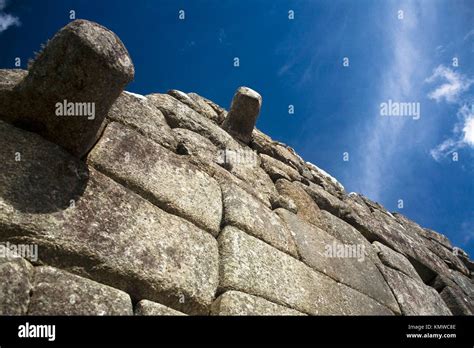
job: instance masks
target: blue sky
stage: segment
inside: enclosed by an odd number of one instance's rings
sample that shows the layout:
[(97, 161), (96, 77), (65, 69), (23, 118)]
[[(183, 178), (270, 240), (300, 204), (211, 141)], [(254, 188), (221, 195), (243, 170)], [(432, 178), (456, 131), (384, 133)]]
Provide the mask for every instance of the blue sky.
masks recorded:
[[(398, 211), (424, 226), (446, 234), (457, 245), (474, 254), (474, 0), (383, 1), (373, 0), (301, 0), (297, 1), (269, 0), (137, 0), (133, 1), (107, 0), (24, 0), (10, 1), (0, 0), (0, 68), (13, 68), (16, 56), (22, 58), (22, 68), (44, 42), (69, 21), (69, 10), (75, 10), (76, 17), (96, 21), (116, 32), (128, 48), (136, 68), (136, 77), (126, 90), (143, 94), (178, 89), (203, 95), (228, 108), (235, 89), (242, 84), (255, 89), (264, 97), (258, 127), (269, 135), (294, 147), (305, 159), (314, 163), (336, 177), (348, 191), (360, 192), (381, 203), (392, 211)], [(380, 104), (390, 101), (417, 104), (420, 108), (419, 120), (410, 116), (381, 116)], [(185, 10), (185, 20), (178, 19), (179, 10)], [(294, 105), (295, 114), (288, 114), (289, 104)], [(234, 57), (239, 57), (240, 67), (234, 67)], [(349, 58), (349, 66), (343, 66), (344, 57)], [(290, 10), (294, 10), (294, 19), (288, 19)], [(344, 152), (350, 156), (348, 161), (343, 160)]]

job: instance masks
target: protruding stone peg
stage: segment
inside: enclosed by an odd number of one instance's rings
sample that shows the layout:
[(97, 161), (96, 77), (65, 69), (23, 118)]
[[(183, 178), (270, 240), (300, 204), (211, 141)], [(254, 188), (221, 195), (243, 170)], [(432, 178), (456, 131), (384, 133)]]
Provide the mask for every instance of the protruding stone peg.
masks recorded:
[(9, 110), (9, 116), (1, 112), (2, 118), (16, 125), (38, 133), (47, 139), (60, 145), (76, 156), (80, 157), (87, 153), (96, 141), (102, 130), (105, 118), (110, 107), (134, 76), (134, 67), (128, 52), (122, 42), (113, 32), (98, 24), (85, 20), (76, 20), (63, 27), (48, 43), (32, 64), (26, 77), (14, 88), (16, 96), (21, 101), (14, 110)]
[(237, 139), (247, 144), (251, 141), (252, 133), (258, 117), (262, 103), (262, 97), (255, 91), (247, 87), (240, 87), (236, 92), (233, 98), (230, 111), (223, 123), (222, 128)]

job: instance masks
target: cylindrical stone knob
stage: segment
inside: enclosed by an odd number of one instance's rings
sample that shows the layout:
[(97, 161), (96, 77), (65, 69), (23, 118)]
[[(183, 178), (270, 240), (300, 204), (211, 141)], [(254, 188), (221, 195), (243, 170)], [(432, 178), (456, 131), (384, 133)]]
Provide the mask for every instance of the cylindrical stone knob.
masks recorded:
[(26, 78), (16, 88), (24, 103), (16, 123), (40, 134), (47, 139), (60, 145), (76, 156), (82, 157), (93, 146), (101, 132), (105, 118), (110, 107), (134, 76), (134, 67), (127, 50), (119, 38), (111, 31), (96, 23), (84, 20), (76, 20), (61, 29), (51, 40), (33, 63)]
[(233, 98), (230, 110), (221, 127), (235, 138), (247, 144), (251, 141), (252, 133), (259, 115), (262, 103), (262, 97), (255, 91), (247, 87), (240, 87), (236, 92)]

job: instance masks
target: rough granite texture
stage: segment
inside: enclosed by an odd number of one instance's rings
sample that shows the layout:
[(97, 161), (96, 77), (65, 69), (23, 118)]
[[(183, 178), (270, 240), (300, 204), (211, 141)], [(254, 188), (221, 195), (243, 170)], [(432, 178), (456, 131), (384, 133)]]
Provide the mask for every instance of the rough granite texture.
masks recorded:
[(32, 294), (28, 311), (28, 315), (130, 315), (133, 313), (131, 300), (129, 295), (124, 292), (79, 276), (48, 266), (36, 267), (35, 271)]
[(230, 290), (235, 290), (262, 297), (273, 302), (295, 309), (304, 313), (315, 315), (366, 315), (375, 314), (386, 315), (393, 314), (389, 309), (361, 293), (335, 281), (329, 277), (313, 270), (302, 262), (233, 227), (227, 226), (221, 233), (219, 237), (220, 261), (220, 272), (219, 292)]
[(0, 315), (26, 315), (30, 301), (30, 293), (33, 287), (32, 282), (34, 271), (33, 266), (27, 261), (21, 258), (0, 257), (0, 279), (2, 280), (0, 283)]
[(135, 315), (146, 316), (183, 316), (187, 314), (177, 311), (158, 303), (147, 300), (142, 300), (136, 305), (135, 310)]
[(243, 292), (235, 291), (227, 291), (216, 299), (211, 308), (211, 315), (228, 316), (232, 315), (241, 316), (250, 315), (254, 316), (258, 315), (285, 316), (301, 316), (305, 314), (271, 302), (259, 297), (247, 294)]
[(384, 267), (383, 271), (388, 283), (392, 289), (397, 300), (404, 315), (449, 315), (452, 313), (443, 301), (440, 294), (434, 289), (426, 285), (422, 281), (415, 280), (402, 273), (390, 268)]
[[(214, 235), (218, 234), (222, 217), (221, 189), (216, 181), (176, 154), (147, 139), (136, 132), (117, 123), (111, 123), (107, 127), (101, 139), (88, 156), (88, 162), (94, 167), (125, 186), (131, 188), (139, 194), (164, 210), (185, 218)], [(144, 160), (145, 155), (148, 159)]]
[[(163, 93), (152, 91), (147, 97), (122, 90), (134, 76), (133, 62), (117, 35), (96, 23), (77, 19), (59, 31), (27, 70), (0, 70), (0, 315), (302, 315), (472, 315), (474, 311), (474, 263), (464, 251), (452, 245), (446, 236), (419, 225), (399, 213), (392, 213), (363, 195), (345, 192), (344, 187), (326, 172), (301, 158), (293, 149), (254, 128), (264, 97), (247, 87), (237, 87), (229, 111), (201, 95), (174, 90)], [(95, 119), (55, 116), (54, 105), (65, 100), (95, 104)], [(37, 246), (38, 256), (5, 253), (7, 246), (21, 251), (20, 245)]]
[[(20, 127), (37, 132), (46, 138), (62, 146), (74, 155), (83, 156), (91, 148), (98, 138), (103, 128), (103, 122), (112, 104), (120, 94), (126, 84), (134, 79), (134, 66), (126, 48), (114, 33), (100, 25), (86, 20), (76, 20), (65, 26), (51, 39), (35, 59), (30, 68), (28, 74), (12, 89), (14, 94), (5, 100), (0, 93), (0, 117)], [(94, 104), (94, 117), (87, 117), (79, 115), (58, 116), (56, 104), (66, 102)]]

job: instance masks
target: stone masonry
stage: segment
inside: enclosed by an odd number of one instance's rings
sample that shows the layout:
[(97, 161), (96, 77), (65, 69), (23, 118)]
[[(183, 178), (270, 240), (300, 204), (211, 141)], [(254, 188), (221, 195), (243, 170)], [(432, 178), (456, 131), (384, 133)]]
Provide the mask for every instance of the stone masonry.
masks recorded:
[[(197, 94), (176, 90), (144, 96), (123, 91), (135, 75), (132, 60), (117, 35), (96, 23), (78, 19), (60, 30), (27, 70), (0, 70), (0, 315), (474, 315), (474, 264), (463, 250), (454, 247), (444, 235), (423, 227), (357, 193), (346, 193), (342, 185), (318, 167), (303, 160), (291, 147), (274, 140), (254, 127), (264, 98), (248, 87), (238, 87), (228, 110)], [(58, 114), (58, 108), (66, 108), (68, 112)]]

